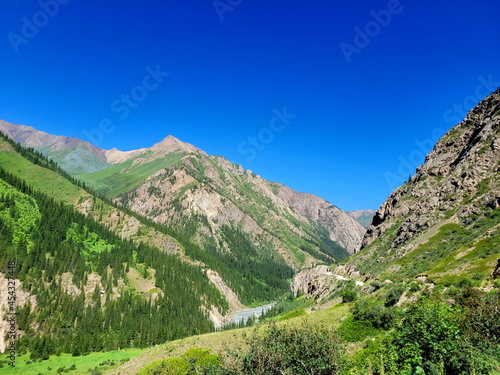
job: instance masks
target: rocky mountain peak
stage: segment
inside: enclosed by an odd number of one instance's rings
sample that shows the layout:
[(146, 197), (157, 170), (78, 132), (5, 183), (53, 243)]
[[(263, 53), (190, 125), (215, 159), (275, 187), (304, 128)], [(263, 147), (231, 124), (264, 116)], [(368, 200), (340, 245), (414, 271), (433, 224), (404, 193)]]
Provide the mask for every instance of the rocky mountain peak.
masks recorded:
[(181, 141), (172, 135), (169, 135), (161, 141), (153, 145), (150, 150), (158, 152), (158, 151), (163, 152), (166, 154), (174, 152), (199, 153), (205, 154), (203, 151), (192, 145)]
[(127, 151), (121, 151), (116, 148), (112, 148), (112, 149), (106, 151), (106, 161), (110, 164), (116, 164), (120, 163), (137, 156), (139, 155), (147, 149), (143, 148), (135, 150)]
[(121, 151), (115, 148), (106, 151), (106, 159), (109, 164), (117, 164), (149, 152), (150, 154), (147, 160), (151, 161), (159, 157), (161, 157), (171, 153), (189, 153), (187, 154), (196, 153), (206, 155), (203, 151), (190, 144), (181, 141), (172, 135), (169, 135), (161, 141), (148, 148), (144, 148), (128, 151)]

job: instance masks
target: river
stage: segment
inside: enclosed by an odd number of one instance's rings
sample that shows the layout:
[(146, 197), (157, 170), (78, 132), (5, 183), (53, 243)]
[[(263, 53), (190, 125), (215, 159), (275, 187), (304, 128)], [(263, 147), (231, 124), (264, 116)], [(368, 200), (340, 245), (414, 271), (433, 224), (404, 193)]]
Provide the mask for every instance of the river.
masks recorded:
[(265, 305), (254, 308), (247, 309), (235, 312), (232, 318), (231, 323), (235, 323), (243, 321), (243, 323), (246, 323), (249, 318), (253, 316), (256, 318), (260, 317), (263, 314), (267, 312), (273, 307), (277, 304), (274, 302)]

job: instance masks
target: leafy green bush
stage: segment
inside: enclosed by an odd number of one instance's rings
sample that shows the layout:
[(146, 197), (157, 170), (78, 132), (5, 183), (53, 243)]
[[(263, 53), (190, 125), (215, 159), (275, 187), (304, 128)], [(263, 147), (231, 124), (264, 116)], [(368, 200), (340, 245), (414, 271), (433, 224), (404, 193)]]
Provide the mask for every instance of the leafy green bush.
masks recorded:
[(185, 352), (181, 357), (174, 357), (158, 360), (151, 363), (144, 367), (139, 373), (139, 375), (182, 375), (205, 374), (212, 373), (212, 370), (219, 366), (220, 362), (218, 355), (212, 353), (208, 350), (202, 348), (192, 347)]
[(394, 373), (405, 375), (418, 374), (452, 374), (463, 375), (475, 373), (480, 374), (488, 374), (491, 368), (483, 354), (469, 342), (463, 339), (460, 324), (461, 308), (449, 305), (445, 302), (429, 299), (425, 299), (411, 306), (407, 311), (403, 320), (394, 333), (388, 345), (389, 357), (386, 362), (386, 368)]
[(472, 281), (469, 277), (465, 276), (463, 276), (457, 281), (456, 286), (461, 289), (464, 289), (472, 287)]
[(358, 296), (356, 291), (355, 290), (347, 289), (348, 290), (344, 290), (341, 294), (343, 304), (344, 303), (346, 303), (351, 302), (356, 300)]
[(385, 306), (388, 307), (393, 306), (398, 303), (399, 300), (403, 294), (406, 288), (402, 285), (396, 285), (396, 286), (392, 288), (386, 298), (385, 302)]
[(304, 323), (300, 326), (279, 326), (273, 324), (262, 334), (257, 332), (248, 340), (249, 348), (246, 353), (237, 353), (228, 357), (223, 367), (219, 370), (218, 374), (250, 375), (323, 375), (338, 374), (343, 366), (343, 348), (340, 343), (340, 339), (336, 333), (320, 326)]
[(182, 358), (191, 365), (191, 369), (194, 370), (193, 374), (199, 374), (199, 371), (205, 369), (218, 366), (221, 362), (219, 356), (215, 354), (212, 354), (210, 350), (205, 349), (196, 347), (192, 347), (183, 354)]
[(485, 353), (498, 358), (500, 357), (500, 291), (486, 293), (474, 288), (469, 288), (457, 297), (457, 302), (464, 308), (464, 313), (461, 318), (463, 334), (464, 338), (471, 342), (475, 346)]
[(356, 302), (353, 309), (353, 318), (358, 321), (366, 321), (370, 323), (374, 328), (379, 328), (387, 330), (392, 327), (396, 318), (396, 312), (394, 308), (388, 308), (379, 303), (364, 299)]
[(382, 288), (385, 285), (381, 282), (376, 280), (376, 281), (371, 282), (369, 285), (375, 289), (372, 291), (376, 291)]
[(139, 375), (189, 375), (189, 364), (183, 358), (177, 357), (172, 357), (155, 361), (149, 364), (139, 371)]
[(352, 316), (345, 319), (339, 327), (337, 331), (340, 336), (342, 340), (349, 342), (357, 342), (361, 341), (370, 336), (375, 336), (379, 333), (379, 329), (374, 328), (371, 322), (363, 320), (362, 321), (354, 319)]
[(380, 338), (374, 338), (376, 339), (366, 341), (365, 345), (362, 349), (355, 352), (353, 357), (348, 361), (348, 369), (346, 369), (345, 373), (350, 375), (383, 374), (389, 374), (384, 370), (388, 367), (384, 363), (387, 356), (386, 342)]
[(421, 290), (422, 284), (414, 281), (414, 282), (411, 283), (409, 289), (409, 293), (413, 294)]

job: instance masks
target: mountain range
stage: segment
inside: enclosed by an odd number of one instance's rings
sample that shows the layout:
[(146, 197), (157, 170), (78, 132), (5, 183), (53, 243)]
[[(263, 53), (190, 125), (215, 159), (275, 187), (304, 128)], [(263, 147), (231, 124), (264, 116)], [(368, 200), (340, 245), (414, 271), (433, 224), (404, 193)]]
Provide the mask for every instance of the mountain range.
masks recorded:
[[(359, 249), (365, 229), (345, 212), (317, 196), (299, 193), (281, 184), (267, 181), (220, 156), (210, 156), (201, 150), (170, 135), (152, 147), (123, 152), (116, 149), (104, 150), (76, 138), (50, 135), (28, 126), (16, 125), (0, 120), (0, 131), (21, 144), (35, 149), (56, 162), (70, 175), (78, 178), (94, 190), (131, 207), (135, 211), (160, 223), (166, 224), (170, 220), (177, 220), (177, 216), (187, 216), (197, 214), (210, 219), (209, 224), (203, 231), (217, 231), (217, 227), (233, 222), (240, 222), (244, 231), (256, 236), (266, 232), (280, 221), (295, 220), (304, 226), (304, 234), (328, 231), (328, 237), (350, 253)], [(292, 255), (287, 257), (289, 264), (300, 266), (300, 260)], [(176, 199), (183, 202), (184, 207), (178, 210), (172, 204)], [(293, 233), (295, 224), (288, 223), (282, 226)], [(310, 254), (300, 256), (303, 261), (311, 262)], [(155, 188), (163, 190), (161, 198), (154, 194)], [(267, 236), (266, 242), (277, 241), (271, 236)], [(274, 209), (269, 216), (266, 204)], [(244, 191), (252, 192), (246, 196)], [(337, 245), (331, 244), (341, 251)]]

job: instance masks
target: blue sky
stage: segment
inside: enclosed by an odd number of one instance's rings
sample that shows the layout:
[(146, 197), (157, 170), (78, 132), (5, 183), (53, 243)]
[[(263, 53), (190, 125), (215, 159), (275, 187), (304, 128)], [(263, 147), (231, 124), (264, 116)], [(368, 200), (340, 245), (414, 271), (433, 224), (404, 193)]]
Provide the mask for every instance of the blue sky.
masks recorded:
[(396, 186), (408, 178), (440, 135), (457, 123), (477, 102), (500, 85), (500, 3), (496, 1), (425, 1), (421, 0), (359, 1), (346, 0), (332, 1), (168, 0), (134, 1), (28, 0), (20, 2), (3, 2), (0, 6), (0, 119), (32, 126), (47, 132), (86, 139), (103, 148), (133, 149), (150, 146), (171, 134), (212, 154), (222, 155), (269, 180), (281, 182), (297, 190), (317, 194), (345, 210), (368, 208), (377, 209)]

